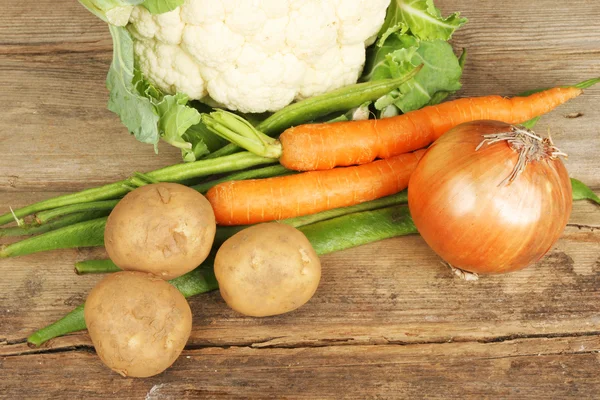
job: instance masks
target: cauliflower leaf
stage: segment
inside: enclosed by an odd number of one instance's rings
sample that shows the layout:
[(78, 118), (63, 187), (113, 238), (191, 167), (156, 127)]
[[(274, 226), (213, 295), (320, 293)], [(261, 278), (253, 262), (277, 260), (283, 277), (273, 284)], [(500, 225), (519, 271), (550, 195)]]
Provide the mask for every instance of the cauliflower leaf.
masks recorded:
[(140, 5), (147, 9), (152, 14), (159, 14), (171, 11), (179, 6), (183, 4), (184, 0), (78, 0), (85, 8), (104, 21), (116, 26), (125, 26), (129, 21), (130, 16), (134, 6)]
[(386, 31), (385, 41), (378, 41), (376, 46), (372, 46), (367, 50), (366, 63), (362, 78), (363, 81), (370, 81), (393, 78), (392, 70), (398, 67), (398, 63), (403, 61), (411, 60), (418, 47), (419, 46), (405, 46), (401, 38), (405, 37), (405, 33), (409, 29), (402, 23), (397, 31)]
[(223, 147), (228, 142), (213, 133), (203, 124), (199, 123), (190, 127), (183, 136), (186, 141), (192, 144), (192, 149), (188, 151), (183, 151), (183, 158), (185, 162), (195, 161), (206, 155), (207, 155)]
[(140, 141), (146, 143), (157, 144), (160, 138), (158, 127), (159, 116), (150, 99), (140, 94), (136, 86), (139, 81), (134, 83), (135, 70), (134, 72), (133, 42), (131, 37), (125, 28), (109, 25), (110, 32), (113, 39), (113, 59), (107, 77), (106, 84), (110, 94), (109, 96), (108, 109), (118, 115), (125, 126)]
[[(446, 42), (441, 40), (429, 41), (420, 41), (414, 37), (405, 35), (400, 39), (406, 47), (392, 53), (393, 62), (389, 63), (394, 67), (390, 69), (392, 77), (401, 76), (407, 72), (407, 68), (423, 64), (423, 69), (412, 79), (400, 87), (398, 97), (393, 94), (384, 97), (390, 98), (392, 103), (404, 113), (418, 109), (433, 102), (438, 103), (451, 93), (453, 93), (461, 88), (460, 80), (462, 75), (462, 69), (457, 58), (454, 53), (452, 47)], [(375, 105), (378, 110), (388, 105), (380, 99)], [(444, 97), (440, 98), (438, 93), (442, 93)]]
[(457, 29), (466, 23), (468, 19), (460, 17), (460, 13), (456, 12), (445, 18), (442, 15), (440, 10), (436, 8), (432, 0), (392, 0), (390, 5), (387, 10), (386, 19), (380, 31), (380, 35), (384, 41), (390, 33), (395, 31), (399, 25), (406, 25), (412, 35), (422, 40), (434, 40), (438, 39), (448, 41)]
[[(430, 0), (393, 0), (380, 33), (379, 40), (368, 49), (366, 66), (361, 79), (367, 81), (394, 78), (402, 75), (415, 66), (423, 64), (423, 68), (414, 78), (374, 103), (380, 117), (388, 117), (415, 110), (427, 105), (436, 104), (442, 101), (449, 95), (460, 89), (464, 58), (458, 59), (447, 41), (455, 30), (467, 20), (457, 18), (458, 14), (444, 20), (452, 21), (451, 28), (439, 23), (440, 13)], [(410, 9), (426, 10), (428, 17), (421, 18), (426, 22), (420, 23), (415, 13), (406, 12)], [(426, 29), (425, 23), (431, 24), (431, 29)]]
[[(174, 95), (165, 95), (158, 89), (145, 80), (143, 75), (135, 66), (133, 46), (133, 40), (126, 28), (109, 25), (110, 31), (113, 38), (113, 60), (107, 76), (107, 87), (110, 93), (108, 108), (119, 116), (124, 125), (141, 142), (157, 145), (160, 139), (172, 145), (181, 149), (184, 160), (193, 161), (215, 148), (217, 141), (208, 136), (215, 136), (208, 131), (198, 128), (187, 133), (190, 128), (200, 123), (200, 114), (197, 109), (188, 105), (188, 96), (180, 92)], [(212, 145), (210, 150), (205, 141)]]
[(188, 100), (188, 96), (182, 93), (178, 93), (174, 95), (166, 95), (160, 101), (155, 104), (157, 110), (160, 117), (158, 122), (159, 130), (162, 134), (162, 139), (168, 143), (183, 150), (191, 150), (193, 145), (182, 138), (188, 128), (200, 122), (200, 113), (196, 110), (187, 106)]
[(134, 6), (141, 4), (145, 0), (78, 0), (85, 8), (104, 21), (116, 26), (125, 26), (128, 22)]
[(160, 14), (165, 13), (171, 11), (180, 6), (184, 3), (184, 0), (145, 0), (141, 5), (147, 9), (151, 14)]

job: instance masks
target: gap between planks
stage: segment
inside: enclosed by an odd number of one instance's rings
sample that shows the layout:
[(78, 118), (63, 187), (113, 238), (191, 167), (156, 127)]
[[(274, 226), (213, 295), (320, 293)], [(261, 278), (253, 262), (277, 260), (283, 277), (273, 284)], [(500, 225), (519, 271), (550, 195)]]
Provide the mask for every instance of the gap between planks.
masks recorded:
[[(208, 349), (234, 349), (245, 348), (258, 350), (265, 349), (301, 349), (346, 346), (366, 347), (373, 346), (412, 346), (466, 344), (472, 343), (483, 344), (493, 344), (517, 341), (522, 341), (542, 339), (556, 339), (586, 337), (600, 337), (600, 331), (589, 331), (585, 332), (572, 332), (541, 334), (513, 334), (494, 337), (475, 338), (461, 337), (439, 340), (413, 341), (391, 340), (384, 337), (378, 338), (350, 338), (322, 339), (311, 341), (298, 341), (294, 343), (278, 343), (277, 340), (284, 337), (273, 337), (258, 341), (245, 343), (239, 342), (228, 344), (193, 344), (185, 346), (185, 350), (190, 351)], [(14, 357), (58, 353), (64, 353), (80, 351), (96, 353), (94, 347), (89, 343), (82, 343), (49, 348), (43, 346), (39, 348), (31, 348), (27, 343), (27, 338), (14, 340), (9, 343), (5, 340), (0, 339), (0, 357)], [(590, 350), (555, 353), (560, 354), (600, 353), (600, 350)], [(10, 347), (16, 347), (15, 351), (10, 351)], [(516, 356), (527, 356), (527, 354), (520, 354)], [(75, 337), (80, 335), (71, 335)]]

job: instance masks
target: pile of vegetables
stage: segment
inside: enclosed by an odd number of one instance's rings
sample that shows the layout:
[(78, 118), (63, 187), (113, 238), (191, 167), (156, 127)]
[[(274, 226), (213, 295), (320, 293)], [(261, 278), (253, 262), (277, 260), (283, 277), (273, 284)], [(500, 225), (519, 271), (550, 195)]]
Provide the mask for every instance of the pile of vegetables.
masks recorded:
[[(474, 273), (503, 273), (526, 267), (546, 255), (567, 225), (573, 200), (588, 199), (600, 204), (600, 199), (582, 183), (568, 177), (558, 146), (531, 131), (538, 118), (600, 81), (594, 78), (576, 85), (532, 91), (513, 98), (490, 96), (442, 101), (459, 89), (465, 53), (458, 59), (447, 41), (465, 21), (456, 14), (444, 18), (430, 0), (351, 1), (334, 15), (343, 20), (335, 33), (344, 45), (331, 53), (318, 38), (300, 38), (291, 54), (304, 63), (314, 63), (294, 85), (260, 80), (266, 64), (277, 70), (281, 49), (276, 46), (269, 60), (249, 54), (252, 40), (266, 40), (262, 27), (272, 33), (311, 20), (325, 24), (334, 2), (280, 1), (246, 13), (248, 4), (222, 1), (80, 0), (87, 8), (109, 23), (115, 53), (106, 83), (111, 91), (109, 105), (138, 140), (155, 144), (161, 139), (182, 149), (184, 162), (107, 185), (50, 199), (0, 215), (0, 226), (16, 221), (17, 226), (0, 228), (0, 236), (34, 236), (0, 247), (0, 257), (14, 257), (49, 250), (104, 245), (111, 260), (88, 260), (75, 265), (79, 273), (111, 273), (92, 290), (85, 304), (27, 339), (36, 346), (58, 336), (87, 328), (102, 362), (122, 375), (143, 377), (157, 374), (170, 366), (182, 351), (191, 332), (191, 312), (185, 298), (217, 289), (229, 307), (246, 316), (265, 317), (292, 311), (308, 302), (317, 290), (322, 272), (318, 256), (391, 237), (420, 233), (431, 248), (451, 266)], [(334, 55), (347, 54), (346, 45), (362, 55), (339, 71), (324, 62), (341, 63)], [(236, 48), (236, 29), (245, 29), (249, 45)], [(216, 41), (215, 34), (233, 41)]]
[[(266, 134), (278, 134), (287, 127), (331, 114), (330, 118), (364, 117), (370, 103), (374, 103), (371, 110), (379, 115), (389, 116), (437, 103), (460, 88), (463, 59), (459, 61), (448, 42), (455, 30), (467, 21), (456, 13), (444, 18), (431, 0), (377, 0), (321, 1), (287, 0), (253, 2), (246, 0), (79, 0), (85, 7), (108, 24), (113, 40), (113, 60), (106, 80), (110, 95), (108, 106), (139, 141), (156, 145), (161, 140), (181, 149), (185, 161), (197, 160), (219, 149), (226, 143), (208, 132), (201, 120), (201, 113), (216, 107), (242, 112)], [(333, 102), (319, 105), (320, 112), (291, 111), (265, 125), (265, 113), (278, 112), (293, 101), (313, 98), (357, 82), (373, 82), (402, 77), (421, 63), (423, 68), (417, 76), (408, 81), (397, 82), (381, 92), (361, 99)]]

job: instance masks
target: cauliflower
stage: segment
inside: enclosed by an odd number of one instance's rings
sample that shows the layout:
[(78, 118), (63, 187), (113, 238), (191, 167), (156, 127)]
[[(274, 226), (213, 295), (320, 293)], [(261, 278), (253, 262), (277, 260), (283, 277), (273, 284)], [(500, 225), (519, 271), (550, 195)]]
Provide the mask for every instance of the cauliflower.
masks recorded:
[[(262, 0), (78, 0), (92, 13), (107, 23), (113, 42), (113, 58), (105, 81), (109, 92), (107, 108), (117, 114), (125, 127), (139, 141), (157, 146), (161, 140), (181, 150), (184, 161), (194, 161), (220, 150), (227, 142), (204, 124), (202, 115), (212, 108), (226, 108), (246, 114), (275, 113), (270, 116), (254, 115), (248, 117), (261, 129), (272, 129), (267, 134), (276, 135), (293, 125), (328, 117), (331, 121), (370, 116), (375, 108), (379, 116), (393, 115), (437, 102), (460, 87), (462, 65), (447, 42), (455, 30), (467, 21), (456, 12), (445, 18), (430, 0)], [(403, 81), (421, 63), (423, 68), (411, 80)], [(318, 100), (318, 94), (327, 97), (327, 101)], [(375, 82), (388, 80), (383, 87)], [(352, 99), (341, 92), (355, 94)], [(308, 102), (294, 103), (305, 98)]]
[(128, 29), (134, 38), (134, 50), (139, 69), (150, 82), (167, 94), (184, 93), (191, 99), (207, 100), (207, 96), (226, 108), (247, 113), (257, 113), (279, 110), (294, 101), (330, 91), (357, 82), (365, 63), (365, 47), (372, 44), (384, 21), (390, 0), (184, 0), (181, 6), (163, 14), (153, 14), (141, 5), (125, 10), (129, 17)]

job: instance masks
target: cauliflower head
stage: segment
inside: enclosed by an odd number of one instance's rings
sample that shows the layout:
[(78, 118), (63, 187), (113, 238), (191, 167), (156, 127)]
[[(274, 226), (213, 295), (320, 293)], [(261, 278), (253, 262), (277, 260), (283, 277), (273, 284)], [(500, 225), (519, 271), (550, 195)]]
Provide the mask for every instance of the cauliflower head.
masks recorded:
[(131, 11), (128, 28), (135, 39), (134, 50), (139, 68), (147, 79), (167, 94), (184, 93), (191, 99), (205, 100), (209, 97), (226, 108), (247, 113), (257, 113), (279, 110), (294, 101), (330, 91), (357, 82), (365, 63), (365, 48), (373, 42), (384, 21), (390, 0), (185, 0), (181, 6), (163, 14), (151, 14), (145, 7), (135, 6)]

